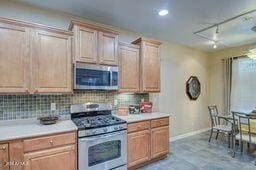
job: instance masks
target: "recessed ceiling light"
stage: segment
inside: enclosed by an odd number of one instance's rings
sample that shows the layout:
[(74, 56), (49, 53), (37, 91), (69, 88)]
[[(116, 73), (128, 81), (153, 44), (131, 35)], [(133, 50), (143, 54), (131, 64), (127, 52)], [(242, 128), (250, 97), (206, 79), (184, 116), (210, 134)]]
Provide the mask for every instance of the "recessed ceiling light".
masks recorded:
[(216, 49), (217, 47), (216, 43), (215, 45), (214, 43), (213, 48)]
[(164, 16), (168, 14), (169, 13), (168, 10), (162, 9), (164, 10), (160, 10), (158, 14), (161, 16)]

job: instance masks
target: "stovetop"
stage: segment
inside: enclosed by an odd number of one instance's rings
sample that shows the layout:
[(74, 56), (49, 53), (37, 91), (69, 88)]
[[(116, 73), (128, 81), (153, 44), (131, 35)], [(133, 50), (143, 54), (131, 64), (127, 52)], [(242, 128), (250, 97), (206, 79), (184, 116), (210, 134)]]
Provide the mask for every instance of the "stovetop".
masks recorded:
[(89, 116), (73, 118), (72, 121), (75, 123), (79, 130), (84, 129), (90, 129), (104, 127), (114, 125), (123, 124), (127, 122), (110, 114), (109, 115), (105, 115)]

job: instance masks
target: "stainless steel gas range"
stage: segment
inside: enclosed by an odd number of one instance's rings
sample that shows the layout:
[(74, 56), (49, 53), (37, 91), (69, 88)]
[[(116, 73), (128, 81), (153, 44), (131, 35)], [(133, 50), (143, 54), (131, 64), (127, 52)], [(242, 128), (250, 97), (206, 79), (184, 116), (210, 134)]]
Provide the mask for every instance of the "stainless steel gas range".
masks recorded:
[(94, 170), (123, 169), (127, 169), (127, 125), (125, 121), (111, 115), (112, 107), (110, 104), (98, 104), (86, 103), (88, 104), (71, 105), (71, 117), (73, 122), (77, 125), (78, 129), (78, 170)]

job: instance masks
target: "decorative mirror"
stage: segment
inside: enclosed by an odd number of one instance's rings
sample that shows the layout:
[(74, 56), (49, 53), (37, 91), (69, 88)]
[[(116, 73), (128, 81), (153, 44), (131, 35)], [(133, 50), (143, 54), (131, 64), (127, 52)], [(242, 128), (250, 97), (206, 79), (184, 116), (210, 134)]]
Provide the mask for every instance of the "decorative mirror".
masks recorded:
[(200, 96), (201, 90), (201, 85), (197, 77), (195, 76), (191, 76), (186, 83), (186, 92), (188, 96), (191, 100), (198, 100), (196, 99)]

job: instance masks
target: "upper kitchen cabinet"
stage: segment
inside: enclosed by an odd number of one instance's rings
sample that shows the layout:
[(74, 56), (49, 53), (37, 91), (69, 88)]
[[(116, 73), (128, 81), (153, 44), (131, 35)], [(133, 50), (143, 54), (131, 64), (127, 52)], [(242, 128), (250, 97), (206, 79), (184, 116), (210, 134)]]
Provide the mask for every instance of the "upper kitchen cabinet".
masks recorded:
[(99, 34), (99, 40), (98, 44), (99, 48), (99, 64), (106, 65), (118, 65), (118, 56), (117, 52), (118, 44), (118, 35), (112, 33), (108, 33), (100, 31)]
[(69, 33), (58, 31), (40, 30), (36, 30), (31, 34), (33, 39), (32, 44), (32, 75), (33, 75), (32, 79), (33, 91), (36, 93), (61, 93), (72, 92), (72, 83), (71, 76), (72, 78), (71, 72), (72, 68), (71, 53), (71, 37)]
[(153, 40), (141, 38), (140, 38), (131, 43), (139, 45), (141, 50), (140, 53), (140, 71), (141, 75), (140, 86), (140, 91), (143, 92), (160, 92), (160, 59), (159, 48), (161, 44), (160, 42)]
[(119, 92), (139, 92), (140, 88), (140, 59), (139, 50), (140, 50), (139, 46), (130, 44), (123, 43), (119, 43)]
[(79, 27), (81, 26), (74, 25), (73, 32), (74, 30), (75, 43), (74, 41), (75, 47), (75, 61), (83, 62), (88, 63), (92, 63), (96, 64), (98, 62), (97, 53), (97, 32), (96, 30), (84, 27)]
[(73, 31), (74, 33), (74, 62), (79, 62), (96, 64), (105, 65), (110, 65), (117, 66), (118, 64), (118, 34), (116, 31), (101, 27), (89, 24), (74, 20), (72, 20), (69, 29)]
[(0, 18), (0, 72), (1, 76), (0, 85), (0, 93), (55, 93), (72, 92), (72, 77), (71, 70), (72, 72), (71, 45), (72, 45), (71, 38), (73, 34), (72, 32), (65, 31), (37, 24), (18, 21), (4, 18)]
[(12, 92), (17, 93), (24, 93), (29, 91), (29, 77), (30, 73), (29, 64), (29, 29), (17, 23), (8, 22), (8, 20), (0, 19), (0, 73), (1, 77), (0, 84), (0, 93), (8, 93)]

